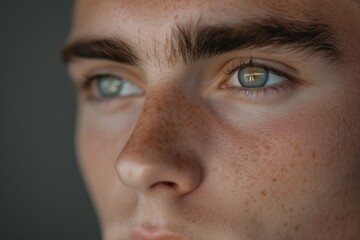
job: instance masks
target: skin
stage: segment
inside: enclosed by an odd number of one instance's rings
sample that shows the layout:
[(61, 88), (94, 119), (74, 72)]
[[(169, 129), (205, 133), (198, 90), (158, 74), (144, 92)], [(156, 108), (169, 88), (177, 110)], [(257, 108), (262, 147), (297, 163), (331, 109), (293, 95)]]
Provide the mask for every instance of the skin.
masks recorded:
[[(104, 240), (127, 239), (151, 239), (160, 232), (170, 232), (182, 239), (216, 239), (253, 240), (312, 239), (353, 240), (360, 239), (360, 106), (360, 24), (360, 5), (353, 1), (318, 0), (292, 1), (232, 0), (224, 1), (160, 1), (78, 0), (74, 6), (73, 28), (68, 41), (91, 36), (121, 36), (134, 42), (144, 60), (140, 66), (131, 66), (100, 59), (77, 59), (69, 63), (69, 70), (76, 86), (81, 86), (84, 75), (105, 69), (126, 77), (142, 88), (145, 94), (129, 97), (118, 97), (104, 101), (91, 101), (87, 96), (96, 94), (95, 88), (79, 89), (76, 143), (79, 163), (98, 215)], [(187, 65), (181, 62), (169, 62), (164, 51), (169, 30), (178, 22), (188, 19), (201, 19), (205, 22), (221, 22), (225, 17), (236, 18), (240, 22), (249, 17), (260, 16), (270, 10), (305, 20), (315, 16), (333, 27), (343, 59), (341, 64), (331, 64), (320, 56), (310, 57), (300, 53), (281, 51), (271, 53), (259, 50), (235, 51)], [(231, 59), (249, 57), (277, 62), (296, 70), (296, 77), (302, 81), (278, 94), (273, 92), (264, 97), (240, 95), (228, 88), (218, 88), (226, 77), (222, 69)]]

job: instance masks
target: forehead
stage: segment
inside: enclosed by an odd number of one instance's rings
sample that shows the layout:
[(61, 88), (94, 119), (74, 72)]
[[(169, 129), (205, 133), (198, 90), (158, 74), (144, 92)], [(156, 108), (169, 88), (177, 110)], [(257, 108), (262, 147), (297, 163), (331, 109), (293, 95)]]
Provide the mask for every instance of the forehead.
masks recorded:
[(186, 21), (196, 21), (200, 19), (209, 23), (223, 21), (236, 18), (240, 20), (244, 18), (265, 16), (271, 14), (276, 15), (287, 16), (290, 18), (329, 18), (334, 10), (347, 9), (350, 0), (339, 1), (335, 0), (273, 0), (226, 0), (222, 1), (210, 0), (178, 0), (174, 1), (156, 0), (151, 1), (133, 0), (77, 0), (75, 5), (74, 28), (74, 32), (80, 33), (84, 31), (88, 34), (96, 30), (95, 26), (99, 28), (104, 34), (108, 31), (113, 32), (117, 27), (120, 30), (126, 28), (130, 23), (132, 28), (138, 26), (142, 28), (141, 30), (146, 31), (146, 27), (151, 28), (155, 26), (158, 28), (163, 27), (165, 28), (177, 22)]
[(141, 48), (146, 55), (164, 47), (173, 28), (178, 25), (201, 23), (205, 25), (211, 25), (225, 23), (240, 23), (244, 20), (268, 19), (272, 17), (306, 22), (319, 21), (332, 27), (339, 44), (339, 48), (346, 52), (350, 59), (359, 59), (360, 46), (359, 42), (360, 36), (360, 25), (355, 23), (360, 22), (360, 0), (243, 0), (225, 0), (221, 1), (215, 0), (154, 0), (150, 1), (136, 0), (76, 0), (74, 9), (73, 28), (68, 40), (97, 37), (117, 37), (133, 43)]

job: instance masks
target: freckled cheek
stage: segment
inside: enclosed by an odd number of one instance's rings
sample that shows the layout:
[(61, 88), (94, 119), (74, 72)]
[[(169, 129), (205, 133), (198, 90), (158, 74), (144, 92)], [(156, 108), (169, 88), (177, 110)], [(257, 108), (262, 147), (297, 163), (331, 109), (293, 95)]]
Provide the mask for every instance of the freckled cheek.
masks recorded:
[(297, 206), (287, 206), (292, 202), (298, 202), (300, 210), (301, 201), (305, 202), (314, 196), (314, 190), (318, 195), (322, 194), (318, 189), (326, 189), (333, 184), (333, 177), (339, 169), (343, 169), (342, 162), (338, 160), (343, 158), (348, 146), (342, 141), (349, 133), (340, 128), (342, 121), (337, 116), (341, 113), (327, 104), (322, 104), (304, 107), (299, 105), (282, 111), (248, 111), (236, 109), (217, 113), (222, 123), (220, 137), (211, 149), (214, 151), (214, 158), (222, 160), (216, 162), (219, 176), (222, 180), (227, 182), (234, 193), (243, 193), (251, 199), (267, 199), (261, 204), (267, 204), (275, 201), (277, 208), (283, 208), (285, 213), (289, 208), (294, 210)]
[(350, 133), (341, 129), (345, 121), (337, 116), (346, 116), (338, 108), (334, 108), (328, 103), (323, 102), (316, 105), (291, 104), (291, 108), (272, 108), (266, 109), (265, 105), (260, 108), (246, 106), (225, 108), (221, 106), (216, 106), (217, 111), (215, 113), (222, 124), (221, 128), (227, 132), (226, 135), (231, 137), (234, 140), (228, 140), (237, 144), (232, 144), (234, 149), (228, 151), (249, 151), (253, 152), (246, 158), (252, 158), (252, 162), (273, 162), (295, 164), (294, 160), (300, 161), (313, 160), (313, 158), (322, 159), (329, 157), (327, 151), (331, 147), (337, 146), (343, 143), (338, 139), (334, 139), (334, 136), (343, 137)]

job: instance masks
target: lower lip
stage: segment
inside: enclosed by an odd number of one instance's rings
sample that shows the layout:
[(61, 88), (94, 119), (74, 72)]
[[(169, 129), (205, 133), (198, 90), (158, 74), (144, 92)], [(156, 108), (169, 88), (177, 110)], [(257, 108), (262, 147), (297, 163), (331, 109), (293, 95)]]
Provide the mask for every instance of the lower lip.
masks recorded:
[(139, 231), (134, 231), (133, 233), (132, 231), (131, 238), (133, 240), (184, 240), (184, 238), (180, 237), (177, 235), (173, 233), (165, 232), (157, 232), (153, 234), (145, 234)]

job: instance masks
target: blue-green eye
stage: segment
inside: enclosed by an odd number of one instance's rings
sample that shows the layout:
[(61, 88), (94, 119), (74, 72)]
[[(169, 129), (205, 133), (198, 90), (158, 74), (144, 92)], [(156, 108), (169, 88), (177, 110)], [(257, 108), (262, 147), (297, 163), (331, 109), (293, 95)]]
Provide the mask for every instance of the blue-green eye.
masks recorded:
[(134, 95), (138, 95), (142, 93), (142, 89), (131, 81), (123, 79), (119, 77), (108, 75), (101, 75), (93, 78), (94, 82), (95, 80), (96, 91), (100, 98), (107, 98), (118, 97)]
[(227, 83), (227, 85), (231, 87), (235, 87), (245, 89), (252, 89), (263, 88), (281, 83), (286, 81), (289, 79), (282, 74), (278, 71), (272, 69), (265, 66), (256, 66), (251, 63), (246, 65), (242, 66), (237, 70), (235, 69), (231, 77)]

